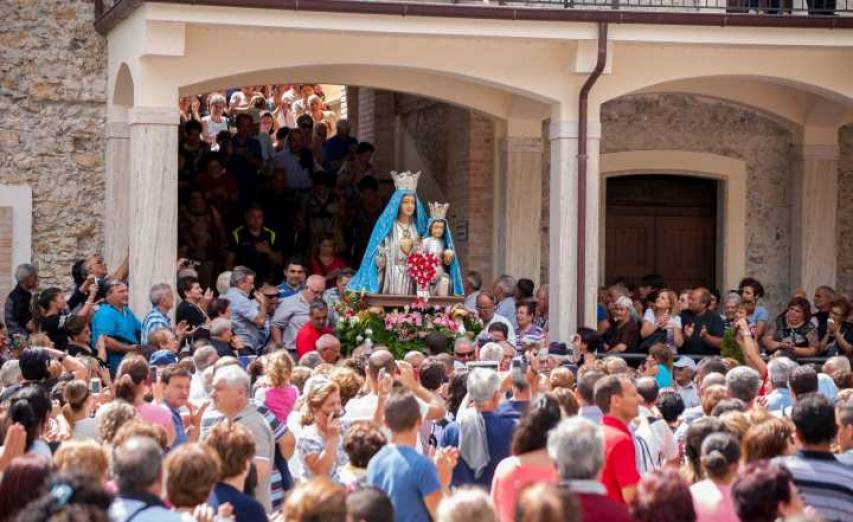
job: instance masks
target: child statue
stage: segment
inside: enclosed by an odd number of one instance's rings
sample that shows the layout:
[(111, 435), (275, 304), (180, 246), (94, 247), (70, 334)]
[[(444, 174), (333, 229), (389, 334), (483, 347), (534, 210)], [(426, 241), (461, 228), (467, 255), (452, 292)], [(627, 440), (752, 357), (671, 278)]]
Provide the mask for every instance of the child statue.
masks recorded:
[(422, 240), (422, 252), (434, 254), (439, 260), (435, 276), (430, 284), (430, 296), (459, 296), (463, 295), (461, 276), (461, 270), (455, 253), (446, 217), (449, 203), (429, 203), (430, 220), (427, 229), (427, 237)]

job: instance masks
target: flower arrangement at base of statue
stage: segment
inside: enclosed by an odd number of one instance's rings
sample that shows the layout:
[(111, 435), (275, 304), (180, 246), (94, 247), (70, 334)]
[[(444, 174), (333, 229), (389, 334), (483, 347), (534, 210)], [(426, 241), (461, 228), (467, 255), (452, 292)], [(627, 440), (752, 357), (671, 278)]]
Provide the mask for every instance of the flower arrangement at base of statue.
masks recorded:
[(439, 264), (438, 257), (429, 252), (421, 252), (417, 251), (410, 254), (407, 259), (407, 275), (415, 282), (416, 288), (416, 295), (421, 299), (428, 300), (430, 295), (429, 286), (437, 274), (437, 268)]
[(460, 305), (455, 305), (446, 307), (432, 306), (419, 298), (409, 305), (386, 312), (382, 307), (369, 307), (365, 305), (364, 292), (347, 292), (339, 303), (334, 304), (339, 319), (335, 326), (337, 335), (341, 342), (343, 352), (348, 354), (361, 345), (384, 345), (398, 358), (402, 358), (409, 350), (425, 351), (424, 338), (432, 332), (437, 332), (447, 338), (448, 351), (454, 339), (462, 335), (476, 336), (482, 327), (477, 318)]

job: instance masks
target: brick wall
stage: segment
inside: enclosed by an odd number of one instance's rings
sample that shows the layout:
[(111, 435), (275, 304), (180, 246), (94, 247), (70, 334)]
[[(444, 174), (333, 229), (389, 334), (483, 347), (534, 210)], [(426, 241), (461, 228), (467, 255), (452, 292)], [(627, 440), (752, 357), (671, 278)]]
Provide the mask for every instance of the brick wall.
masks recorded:
[(838, 224), (838, 263), (837, 267), (838, 281), (838, 289), (849, 299), (853, 299), (853, 199), (851, 195), (853, 191), (853, 124), (842, 127), (839, 133), (839, 153), (838, 208), (837, 220)]

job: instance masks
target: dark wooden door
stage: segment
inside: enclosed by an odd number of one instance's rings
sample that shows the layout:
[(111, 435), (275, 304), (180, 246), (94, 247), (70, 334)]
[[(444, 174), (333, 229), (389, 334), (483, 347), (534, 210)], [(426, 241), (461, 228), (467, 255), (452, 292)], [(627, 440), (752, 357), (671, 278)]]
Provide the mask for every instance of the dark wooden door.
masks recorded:
[(703, 285), (713, 288), (715, 284), (716, 234), (716, 181), (692, 177), (644, 175), (612, 178), (607, 181), (607, 205), (605, 259), (605, 278), (608, 284), (619, 278), (636, 285), (644, 274), (661, 273), (668, 287), (676, 290)]

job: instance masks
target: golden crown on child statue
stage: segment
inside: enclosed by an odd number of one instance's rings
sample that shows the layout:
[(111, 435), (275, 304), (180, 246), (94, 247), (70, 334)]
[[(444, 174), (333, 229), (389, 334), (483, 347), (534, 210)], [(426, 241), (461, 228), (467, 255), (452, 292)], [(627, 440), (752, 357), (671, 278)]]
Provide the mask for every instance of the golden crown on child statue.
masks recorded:
[(390, 174), (394, 182), (395, 188), (398, 190), (416, 191), (419, 178), (421, 174), (420, 171), (413, 173), (410, 171), (399, 172), (393, 171)]
[(447, 220), (447, 214), (450, 204), (448, 203), (430, 202), (428, 204), (429, 210), (429, 214), (432, 219), (439, 220)]

